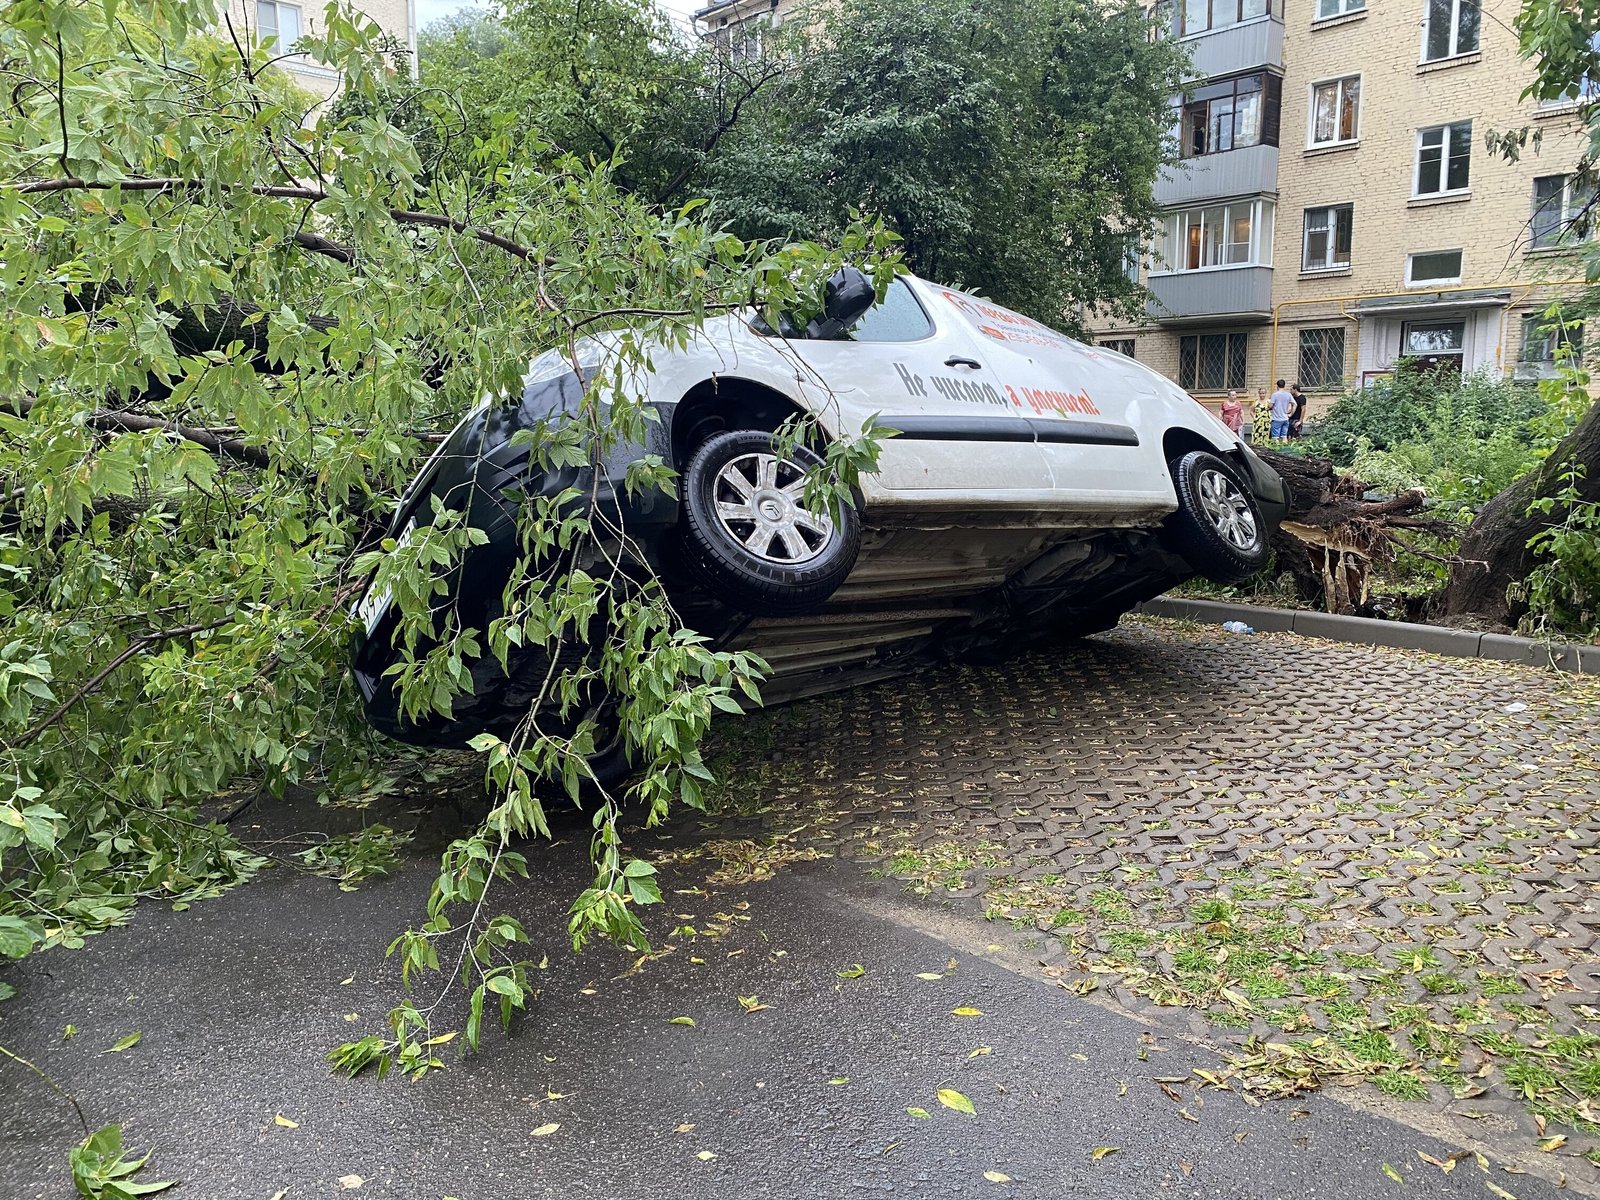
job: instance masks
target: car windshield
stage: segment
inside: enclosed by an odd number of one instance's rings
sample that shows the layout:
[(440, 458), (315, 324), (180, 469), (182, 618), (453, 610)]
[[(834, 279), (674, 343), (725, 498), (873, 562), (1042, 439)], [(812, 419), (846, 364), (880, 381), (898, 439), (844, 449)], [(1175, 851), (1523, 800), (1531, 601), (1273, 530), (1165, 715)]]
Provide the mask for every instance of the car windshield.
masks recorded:
[[(931, 335), (933, 331), (932, 323), (913, 292), (902, 279), (895, 279), (888, 286), (883, 297), (856, 324), (837, 339), (864, 342), (905, 342), (916, 341)], [(805, 324), (792, 314), (779, 313), (775, 330), (764, 312), (757, 312), (748, 323), (761, 336), (799, 340), (807, 337)]]

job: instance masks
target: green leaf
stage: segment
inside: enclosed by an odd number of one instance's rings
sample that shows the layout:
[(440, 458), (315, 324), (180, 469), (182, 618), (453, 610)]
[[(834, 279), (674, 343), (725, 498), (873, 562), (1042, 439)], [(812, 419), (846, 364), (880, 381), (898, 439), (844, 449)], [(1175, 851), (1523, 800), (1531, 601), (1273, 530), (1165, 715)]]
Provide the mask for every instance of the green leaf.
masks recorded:
[(136, 1031), (120, 1039), (108, 1049), (101, 1053), (119, 1053), (130, 1049), (139, 1044), (142, 1038), (142, 1031)]
[(937, 1098), (943, 1106), (968, 1115), (975, 1115), (975, 1109), (970, 1099), (960, 1092), (947, 1088), (938, 1090)]

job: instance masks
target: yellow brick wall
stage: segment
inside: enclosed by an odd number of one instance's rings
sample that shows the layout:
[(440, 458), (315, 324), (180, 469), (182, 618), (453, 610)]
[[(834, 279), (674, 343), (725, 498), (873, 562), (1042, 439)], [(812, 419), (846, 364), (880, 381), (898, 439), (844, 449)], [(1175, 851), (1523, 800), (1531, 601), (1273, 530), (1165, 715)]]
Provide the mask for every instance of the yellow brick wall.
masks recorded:
[[(1484, 0), (1478, 53), (1436, 64), (1419, 65), (1427, 0), (1370, 0), (1364, 13), (1314, 23), (1314, 0), (1286, 0), (1284, 66), (1273, 281), (1277, 326), (1251, 327), (1250, 382), (1296, 377), (1301, 328), (1346, 327), (1345, 383), (1357, 384), (1358, 324), (1349, 316), (1358, 298), (1428, 292), (1404, 283), (1408, 253), (1462, 249), (1461, 289), (1490, 288), (1511, 291), (1511, 308), (1498, 309), (1490, 363), (1507, 370), (1516, 358), (1522, 313), (1536, 311), (1583, 274), (1577, 254), (1527, 250), (1534, 177), (1571, 171), (1582, 151), (1584, 133), (1572, 112), (1551, 111), (1519, 98), (1533, 71), (1519, 56), (1512, 27), (1518, 0)], [(1467, 120), (1473, 121), (1469, 195), (1435, 200), (1412, 199), (1418, 128)], [(1338, 149), (1308, 149), (1311, 84), (1356, 73), (1362, 77), (1358, 142)], [(1301, 272), (1304, 209), (1346, 203), (1354, 205), (1351, 264), (1347, 271)], [(1149, 327), (1138, 332), (1138, 356), (1153, 367), (1176, 379), (1178, 337), (1185, 329)], [(1484, 134), (1526, 126), (1542, 130), (1542, 147), (1513, 165), (1487, 152)], [(1127, 335), (1111, 324), (1090, 319), (1096, 338)], [(1338, 393), (1312, 393), (1311, 412), (1323, 410)], [(1194, 331), (1227, 331), (1226, 320)]]
[[(414, 46), (412, 23), (413, 0), (360, 0), (354, 6), (406, 46)], [(339, 83), (336, 75), (313, 64), (301, 64), (292, 58), (281, 64), (299, 86), (316, 97), (326, 100), (337, 92)], [(226, 12), (242, 38), (246, 29), (253, 32), (257, 27), (256, 0), (224, 0), (219, 6), (219, 13)], [(325, 0), (300, 0), (302, 27), (307, 34), (321, 30)]]
[[(1505, 318), (1501, 366), (1515, 359), (1520, 314), (1556, 290), (1530, 285), (1582, 275), (1572, 253), (1528, 252), (1526, 242), (1534, 176), (1571, 171), (1581, 153), (1582, 137), (1576, 118), (1519, 99), (1533, 68), (1519, 58), (1511, 23), (1519, 7), (1514, 0), (1485, 0), (1477, 54), (1420, 66), (1425, 0), (1371, 1), (1363, 14), (1313, 24), (1310, 4), (1295, 5), (1286, 18), (1278, 222), (1275, 243), (1274, 302), (1280, 317), (1274, 371), (1291, 377), (1297, 369), (1300, 327), (1346, 325), (1346, 373), (1356, 383), (1356, 325), (1339, 311), (1352, 303), (1338, 298), (1432, 291), (1405, 286), (1407, 254), (1435, 250), (1463, 250), (1460, 288), (1511, 288), (1514, 305)], [(1418, 128), (1473, 120), (1469, 194), (1424, 201), (1412, 197)], [(1308, 149), (1311, 83), (1352, 74), (1362, 77), (1358, 141), (1351, 147)], [(1301, 272), (1304, 209), (1346, 203), (1354, 204), (1350, 266), (1347, 271)], [(1543, 148), (1513, 165), (1487, 153), (1484, 134), (1529, 126), (1543, 129)]]

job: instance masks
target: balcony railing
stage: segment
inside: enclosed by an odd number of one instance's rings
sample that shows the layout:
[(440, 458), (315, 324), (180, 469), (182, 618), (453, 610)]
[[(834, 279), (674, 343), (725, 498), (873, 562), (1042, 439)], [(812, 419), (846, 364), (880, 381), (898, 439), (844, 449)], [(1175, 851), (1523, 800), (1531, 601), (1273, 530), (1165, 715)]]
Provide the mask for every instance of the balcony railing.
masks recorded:
[(1282, 20), (1275, 15), (1207, 32), (1185, 39), (1183, 43), (1192, 53), (1191, 79), (1197, 80), (1223, 76), (1261, 66), (1281, 66), (1283, 62), (1284, 27)]
[(1246, 323), (1271, 319), (1272, 267), (1250, 266), (1149, 276), (1146, 284), (1155, 297), (1146, 307), (1152, 319), (1161, 324), (1195, 324), (1213, 320)]
[(1213, 154), (1189, 158), (1164, 169), (1156, 184), (1154, 197), (1164, 208), (1185, 207), (1210, 200), (1276, 193), (1279, 150), (1277, 146), (1255, 145)]

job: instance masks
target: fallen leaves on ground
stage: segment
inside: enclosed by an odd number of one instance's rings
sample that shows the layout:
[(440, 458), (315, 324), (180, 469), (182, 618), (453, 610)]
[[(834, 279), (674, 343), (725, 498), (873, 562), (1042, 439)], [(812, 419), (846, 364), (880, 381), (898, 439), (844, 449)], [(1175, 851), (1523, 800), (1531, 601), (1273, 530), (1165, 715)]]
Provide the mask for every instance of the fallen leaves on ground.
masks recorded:
[(1110, 1155), (1120, 1151), (1121, 1147), (1111, 1146), (1095, 1146), (1091, 1152), (1091, 1159), (1094, 1161), (1099, 1161)]
[(298, 1122), (284, 1116), (280, 1112), (274, 1116), (274, 1124), (280, 1127), (288, 1129), (295, 1129), (299, 1127)]
[(541, 1126), (531, 1131), (531, 1136), (536, 1137), (543, 1137), (551, 1135), (560, 1129), (560, 1123), (552, 1122)]
[(142, 1031), (136, 1031), (123, 1037), (103, 1053), (117, 1053), (129, 1050), (140, 1043), (142, 1036)]

